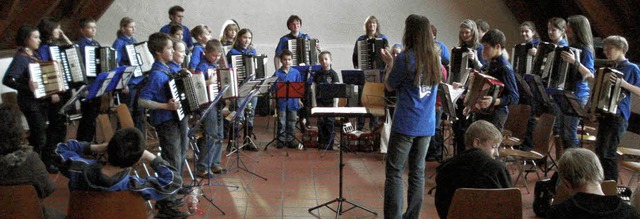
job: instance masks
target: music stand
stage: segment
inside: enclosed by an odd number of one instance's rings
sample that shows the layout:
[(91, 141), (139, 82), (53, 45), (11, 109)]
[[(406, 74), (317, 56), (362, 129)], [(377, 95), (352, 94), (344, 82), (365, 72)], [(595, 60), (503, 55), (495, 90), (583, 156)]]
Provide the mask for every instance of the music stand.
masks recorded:
[[(343, 162), (343, 147), (340, 147), (339, 152), (339, 196), (333, 200), (309, 209), (308, 210), (309, 214), (314, 210), (322, 207), (326, 207), (335, 212), (337, 218), (343, 213), (355, 208), (359, 208), (371, 213), (377, 216), (377, 213), (373, 211), (354, 203), (349, 201), (343, 197), (343, 169), (345, 165)], [(345, 117), (363, 116), (368, 112), (366, 108), (362, 107), (316, 107), (311, 110), (311, 114), (318, 117), (322, 116)], [(352, 207), (347, 209), (343, 209), (343, 203), (346, 202), (352, 205)], [(336, 210), (328, 206), (336, 202), (338, 203)], [(343, 137), (341, 133), (341, 142)]]
[[(211, 103), (202, 111), (202, 115), (197, 122), (192, 125), (188, 130), (188, 136), (194, 147), (193, 148), (194, 157), (199, 159), (193, 159), (193, 163), (194, 167), (192, 171), (192, 177), (196, 175), (196, 171), (197, 161), (202, 158), (197, 157), (198, 147), (195, 132), (204, 122), (207, 114), (212, 110), (216, 110), (216, 104), (220, 101), (223, 94), (228, 88), (230, 86), (226, 85), (220, 91)], [(220, 209), (217, 205), (213, 203), (213, 199), (206, 196), (206, 193), (202, 192), (202, 196), (213, 206), (225, 216), (225, 212)], [(202, 185), (201, 183), (203, 179), (198, 181), (195, 177), (191, 184), (191, 187), (201, 187)], [(208, 172), (207, 185), (210, 185), (211, 176), (216, 176)], [(207, 148), (212, 147), (212, 145), (207, 138)], [(231, 187), (239, 188), (238, 186), (226, 186)], [(207, 169), (210, 169), (210, 166), (207, 166)]]
[[(325, 98), (329, 99), (338, 98), (352, 98), (353, 96), (359, 94), (355, 90), (354, 85), (338, 83), (334, 84), (316, 84), (316, 98), (320, 98), (324, 99)], [(321, 157), (323, 157), (331, 144), (328, 144), (324, 149), (323, 153), (322, 153)], [(349, 151), (353, 151), (349, 148), (348, 149)]]
[[(292, 98), (300, 98), (304, 97), (305, 86), (306, 82), (281, 82), (275, 81), (275, 98), (283, 98), (287, 101)], [(297, 139), (293, 133), (286, 133), (286, 122), (287, 112), (289, 111), (288, 104), (285, 104), (286, 108), (284, 118), (285, 116), (285, 127), (281, 127), (284, 129), (282, 133), (278, 133), (265, 147), (265, 151), (267, 150), (268, 146), (277, 141), (281, 144), (291, 144), (291, 142), (297, 141), (300, 145), (302, 142), (298, 139)], [(281, 141), (279, 137), (285, 138), (285, 141), (287, 137), (290, 137), (294, 140), (285, 142)], [(276, 100), (276, 111), (278, 107), (278, 100)], [(288, 151), (286, 155), (288, 157)]]
[[(547, 89), (547, 92), (551, 93), (553, 99), (558, 105), (563, 115), (568, 116), (576, 117), (580, 119), (582, 130), (584, 130), (584, 119), (595, 120), (594, 115), (589, 114), (580, 104), (575, 96), (572, 92), (568, 91), (553, 89)], [(584, 135), (581, 135), (580, 141), (581, 147), (583, 147), (584, 141)]]
[[(255, 88), (258, 88), (263, 81), (263, 79), (258, 79), (256, 80), (248, 80), (240, 86), (239, 91), (239, 96), (245, 98), (251, 91), (256, 90), (252, 98), (259, 96), (260, 92)], [(251, 137), (253, 136), (255, 139), (255, 134), (251, 133), (252, 136), (249, 136), (247, 125), (248, 125), (248, 121), (244, 123), (243, 128), (244, 139), (242, 140), (243, 145), (239, 147), (239, 149), (248, 146), (253, 146), (253, 148), (257, 148), (257, 146)], [(249, 118), (247, 115), (250, 111), (250, 107), (257, 107), (251, 105), (250, 102), (247, 102), (248, 105), (245, 108), (244, 112), (241, 112), (245, 115), (245, 119)]]
[[(229, 172), (233, 166), (234, 161), (236, 165), (235, 167), (238, 171), (242, 170), (255, 176), (263, 179), (267, 182), (267, 178), (261, 176), (249, 170), (243, 161), (241, 160), (240, 156), (241, 150), (240, 152), (241, 147), (239, 147), (234, 135), (234, 131), (238, 125), (239, 120), (241, 113), (236, 113), (231, 121), (231, 131), (230, 135), (233, 136), (231, 142), (233, 150), (230, 153), (226, 155), (228, 157), (234, 154), (236, 155), (234, 160), (230, 162), (228, 160), (226, 166)], [(245, 109), (246, 105), (258, 90), (253, 88), (247, 95), (242, 103), (237, 110), (237, 112), (241, 112)], [(231, 166), (231, 168), (228, 167)]]

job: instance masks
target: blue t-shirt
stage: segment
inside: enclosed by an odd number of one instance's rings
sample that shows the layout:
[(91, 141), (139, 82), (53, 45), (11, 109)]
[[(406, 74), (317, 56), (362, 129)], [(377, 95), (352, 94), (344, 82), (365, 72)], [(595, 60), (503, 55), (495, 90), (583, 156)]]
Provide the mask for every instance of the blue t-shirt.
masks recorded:
[[(288, 34), (281, 37), (278, 44), (277, 43), (276, 52), (276, 57), (279, 57), (282, 52), (284, 49), (288, 49), (288, 40), (293, 39), (295, 38), (291, 35), (292, 34)], [(299, 32), (297, 37), (296, 38), (301, 38), (310, 39), (310, 37), (306, 34), (301, 33), (303, 32)]]
[(227, 60), (230, 67), (233, 67), (233, 63), (231, 63), (231, 56), (236, 55), (251, 55), (255, 56), (257, 53), (255, 49), (251, 47), (245, 48), (237, 47), (233, 47), (226, 55)]
[[(38, 102), (39, 100), (35, 99), (34, 95), (29, 86), (30, 75), (29, 72), (29, 64), (31, 63), (40, 61), (36, 52), (33, 56), (29, 56), (22, 47), (16, 53), (13, 58), (4, 76), (3, 81), (4, 85), (18, 91), (17, 96), (19, 102), (24, 103), (23, 101)], [(39, 111), (39, 104), (29, 104), (29, 110), (35, 111)]]
[(195, 69), (196, 72), (200, 72), (204, 74), (205, 80), (209, 80), (208, 75), (208, 71), (211, 70), (212, 70), (218, 67), (218, 63), (217, 62), (213, 63), (211, 63), (207, 60), (206, 59), (202, 62), (200, 62), (200, 63)]
[[(367, 35), (362, 35), (358, 37), (354, 46), (354, 48), (352, 56), (352, 61), (354, 68), (357, 67), (357, 52), (358, 54), (357, 47), (357, 42), (360, 41), (365, 40), (367, 39)], [(379, 36), (375, 38), (379, 38), (383, 39), (384, 45), (384, 47), (388, 47), (388, 39), (386, 35), (382, 34)]]
[[(581, 49), (580, 62), (583, 65), (592, 73), (595, 71), (594, 66), (594, 57), (592, 52), (585, 46), (581, 46), (583, 47), (577, 47), (575, 48)], [(588, 82), (586, 80), (576, 81), (576, 90), (574, 91), (574, 95), (578, 98), (584, 97), (590, 95), (590, 90)], [(578, 71), (577, 74), (581, 74)]]
[(503, 111), (508, 113), (508, 109), (507, 106), (510, 105), (517, 104), (519, 100), (519, 95), (515, 77), (513, 69), (509, 62), (501, 54), (501, 56), (491, 59), (487, 69), (487, 74), (498, 79), (504, 84), (504, 88), (502, 92), (499, 97), (501, 101), (500, 105), (495, 106), (495, 110)]
[(52, 59), (49, 49), (50, 47), (50, 45), (46, 43), (41, 43), (39, 47), (36, 51), (42, 61), (51, 61)]
[(197, 43), (196, 43), (193, 48), (192, 55), (188, 67), (189, 65), (189, 69), (195, 69), (204, 58), (204, 53), (205, 49), (201, 44)]
[(537, 46), (541, 41), (538, 39), (533, 39), (529, 42), (527, 42), (535, 46)]
[[(149, 80), (145, 87), (141, 90), (139, 98), (154, 101), (160, 103), (167, 103), (171, 99), (171, 95), (168, 89), (167, 84), (170, 78), (167, 74), (171, 74), (171, 70), (164, 64), (156, 60), (153, 64), (151, 70), (149, 74)], [(154, 109), (149, 111), (151, 124), (155, 126), (167, 121), (174, 119), (173, 111), (161, 109)]]
[(85, 50), (84, 50), (86, 46), (100, 46), (100, 44), (96, 41), (92, 39), (89, 39), (83, 36), (78, 40), (78, 44), (83, 60), (86, 59), (85, 52)]
[(564, 39), (562, 39), (558, 42), (555, 44), (558, 46), (569, 46), (568, 41), (567, 43), (566, 39), (562, 38)]
[(112, 46), (116, 52), (116, 62), (117, 62), (119, 66), (130, 66), (131, 64), (127, 55), (126, 49), (126, 45), (131, 45), (135, 43), (137, 43), (136, 39), (132, 37), (128, 37), (124, 35), (120, 35), (114, 42)]
[(172, 61), (171, 61), (167, 63), (168, 66), (171, 72), (171, 73), (175, 73), (181, 70), (182, 66)]
[[(640, 87), (640, 68), (635, 64), (631, 62), (627, 59), (616, 64), (616, 69), (624, 74), (624, 80), (633, 86)], [(626, 97), (621, 100), (618, 106), (618, 114), (622, 114), (628, 122), (630, 115), (631, 99), (631, 95), (626, 95)]]
[[(182, 26), (183, 32), (183, 40), (187, 46), (188, 49), (190, 47), (194, 44), (192, 40), (189, 28), (186, 25), (180, 24)], [(171, 24), (167, 24), (160, 29), (160, 32), (168, 34), (170, 34)]]
[(485, 47), (481, 44), (478, 44), (478, 48), (476, 49), (477, 51), (477, 55), (479, 62), (483, 65), (483, 69), (485, 69), (487, 64), (487, 61), (483, 59), (482, 53), (484, 48)]
[(440, 53), (441, 63), (443, 65), (448, 65), (450, 61), (450, 54), (448, 49), (446, 45), (443, 43), (439, 41), (436, 41), (436, 43), (440, 45), (441, 49), (441, 55)]
[(396, 92), (397, 96), (397, 106), (393, 117), (392, 130), (394, 132), (410, 136), (433, 136), (435, 132), (435, 105), (437, 97), (437, 85), (433, 86), (424, 86), (422, 87), (414, 85), (414, 80), (416, 72), (416, 67), (415, 58), (412, 51), (401, 52), (394, 61), (394, 65), (387, 82)]
[[(305, 82), (299, 71), (294, 68), (290, 68), (288, 73), (285, 73), (282, 69), (278, 69), (275, 73), (275, 76), (278, 78), (274, 84), (274, 91), (280, 82)], [(277, 111), (284, 111), (288, 109), (288, 111), (298, 111), (301, 107), (298, 102), (298, 98), (289, 98), (288, 100), (285, 98), (278, 98), (277, 107)]]

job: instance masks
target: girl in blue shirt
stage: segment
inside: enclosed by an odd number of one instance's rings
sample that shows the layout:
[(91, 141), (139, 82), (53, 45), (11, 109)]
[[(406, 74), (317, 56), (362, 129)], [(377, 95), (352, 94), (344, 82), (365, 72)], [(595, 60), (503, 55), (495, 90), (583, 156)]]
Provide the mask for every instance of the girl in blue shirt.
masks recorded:
[(566, 35), (565, 31), (566, 29), (566, 21), (563, 19), (558, 17), (554, 17), (549, 20), (549, 21), (547, 25), (548, 27), (548, 36), (551, 42), (552, 43), (556, 44), (558, 46), (568, 46), (568, 44), (566, 40), (565, 41)]
[(195, 72), (196, 67), (198, 66), (201, 61), (203, 57), (204, 51), (205, 46), (211, 38), (211, 30), (208, 26), (204, 25), (198, 25), (191, 30), (191, 36), (197, 41), (194, 44), (192, 52), (192, 56), (188, 67), (191, 72)]
[(130, 45), (137, 42), (135, 38), (132, 37), (135, 32), (136, 28), (136, 24), (132, 18), (128, 17), (123, 17), (120, 22), (120, 28), (117, 32), (117, 38), (114, 42), (112, 46), (116, 52), (116, 60), (119, 66), (126, 66), (131, 64), (127, 55), (126, 49), (126, 45)]

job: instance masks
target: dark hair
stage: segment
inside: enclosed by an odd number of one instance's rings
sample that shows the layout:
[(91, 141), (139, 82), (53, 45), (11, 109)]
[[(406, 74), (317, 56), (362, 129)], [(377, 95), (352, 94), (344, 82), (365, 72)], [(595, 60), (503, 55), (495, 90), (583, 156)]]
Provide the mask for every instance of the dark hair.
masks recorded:
[(167, 47), (167, 40), (171, 40), (171, 38), (168, 34), (159, 32), (158, 32), (149, 36), (148, 45), (148, 47), (153, 56), (155, 57), (157, 56), (156, 52), (161, 52), (166, 45)]
[(179, 31), (184, 31), (183, 27), (180, 25), (176, 24), (172, 24), (170, 25), (170, 29), (169, 33), (172, 35)]
[(123, 35), (122, 31), (120, 30), (124, 27), (125, 27), (130, 24), (134, 22), (134, 20), (132, 18), (128, 17), (123, 17), (120, 22), (120, 27), (117, 31), (117, 37), (119, 37)]
[(0, 124), (2, 124), (0, 127), (0, 136), (2, 136), (0, 139), (0, 155), (4, 155), (15, 151), (21, 148), (25, 131), (22, 125), (22, 114), (17, 107), (12, 106), (9, 104), (4, 103), (0, 105)]
[(481, 39), (481, 43), (486, 43), (494, 47), (499, 44), (503, 49), (505, 46), (506, 38), (503, 32), (498, 29), (492, 29), (487, 32)]
[(47, 17), (41, 19), (37, 27), (40, 33), (40, 35), (41, 41), (50, 44), (56, 39), (53, 39), (53, 32), (60, 24), (56, 21), (51, 18)]
[(489, 31), (490, 27), (490, 26), (486, 21), (482, 19), (479, 19), (475, 21), (476, 24), (479, 29), (486, 33), (487, 32)]
[(108, 157), (108, 161), (111, 165), (123, 168), (126, 168), (131, 166), (138, 162), (143, 154), (146, 147), (146, 142), (141, 132), (136, 128), (130, 127), (132, 128), (124, 128), (119, 130), (115, 132), (112, 138), (109, 142), (107, 148)]
[[(253, 34), (251, 30), (247, 28), (243, 28), (237, 33), (236, 38), (233, 43), (232, 47), (235, 47), (239, 45), (238, 39), (243, 35), (247, 33), (250, 33), (252, 36), (253, 38)], [(253, 46), (253, 42), (251, 41), (247, 47), (250, 48)]]
[(437, 85), (441, 79), (441, 65), (438, 59), (439, 57), (435, 50), (433, 37), (430, 28), (430, 21), (426, 17), (414, 14), (408, 16), (405, 22), (405, 28), (403, 38), (403, 43), (405, 46), (405, 51), (413, 51), (415, 58), (415, 71), (414, 85), (418, 86), (427, 85)]
[(29, 38), (33, 32), (38, 31), (38, 29), (34, 28), (34, 27), (26, 25), (24, 25), (20, 27), (16, 35), (15, 41), (17, 46), (20, 47), (26, 47), (26, 42)]
[(329, 55), (329, 58), (332, 59), (332, 55), (330, 51), (325, 51), (327, 50), (323, 51), (318, 55), (318, 59), (321, 59), (319, 58), (326, 54), (327, 55)]
[(290, 50), (286, 49), (284, 49), (281, 53), (279, 57), (281, 59), (283, 59), (284, 56), (293, 56), (293, 54)]
[(589, 20), (585, 16), (581, 15), (575, 15), (567, 18), (568, 26), (572, 29), (574, 37), (568, 39), (570, 44), (573, 46), (582, 46), (588, 48), (592, 54), (594, 50), (593, 45), (593, 37), (591, 29)]
[(207, 25), (202, 24), (198, 25), (191, 30), (191, 37), (194, 37), (192, 38), (197, 39), (198, 35), (199, 36), (206, 32), (204, 31), (209, 31), (210, 34), (211, 32), (211, 30)]
[(519, 26), (522, 27), (528, 27), (533, 33), (534, 31), (533, 39), (539, 39), (539, 36), (536, 29), (535, 24), (531, 21), (525, 21)]
[(287, 23), (287, 27), (289, 30), (289, 24), (292, 23), (297, 20), (298, 21), (299, 21), (301, 27), (302, 25), (302, 21), (300, 17), (296, 15), (292, 15), (288, 18)]
[(82, 28), (86, 28), (87, 27), (89, 23), (96, 23), (96, 20), (92, 18), (84, 18), (79, 21), (79, 26), (82, 30)]
[(174, 15), (178, 12), (183, 12), (185, 11), (185, 9), (178, 5), (174, 5), (176, 6), (172, 6), (169, 10), (169, 12), (168, 10), (169, 15)]
[(210, 40), (206, 43), (205, 50), (206, 53), (217, 51), (222, 52), (222, 46), (221, 42), (217, 39), (214, 39)]

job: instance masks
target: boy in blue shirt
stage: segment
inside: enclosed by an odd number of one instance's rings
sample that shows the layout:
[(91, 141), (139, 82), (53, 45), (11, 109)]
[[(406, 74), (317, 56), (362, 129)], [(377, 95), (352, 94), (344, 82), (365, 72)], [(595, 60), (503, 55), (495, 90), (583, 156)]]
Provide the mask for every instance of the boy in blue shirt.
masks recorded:
[[(616, 115), (604, 113), (599, 119), (599, 124), (595, 151), (600, 159), (604, 172), (604, 180), (618, 180), (618, 175), (617, 155), (616, 150), (621, 138), (624, 136), (631, 113), (630, 109), (631, 105), (631, 95), (628, 95), (619, 102)], [(621, 87), (637, 96), (640, 96), (640, 70), (636, 64), (630, 62), (625, 56), (628, 49), (628, 44), (626, 38), (619, 36), (609, 36), (603, 42), (604, 52), (608, 60), (616, 62), (616, 69), (624, 74), (624, 79), (622, 82)]]
[(499, 80), (504, 83), (504, 88), (500, 96), (494, 99), (490, 96), (485, 96), (477, 102), (477, 103), (481, 109), (495, 106), (494, 112), (491, 114), (484, 114), (476, 113), (475, 120), (485, 120), (493, 124), (502, 132), (508, 113), (507, 105), (517, 104), (519, 100), (519, 96), (513, 69), (503, 55), (506, 38), (502, 32), (497, 29), (489, 30), (489, 31), (482, 37), (481, 42), (484, 48), (482, 54), (483, 58), (488, 61), (487, 74), (498, 79)]
[(182, 20), (184, 17), (184, 8), (178, 5), (174, 5), (176, 6), (171, 7), (168, 12), (169, 14), (170, 23), (164, 26), (160, 29), (160, 32), (170, 34), (170, 30), (172, 25), (177, 25), (182, 26), (183, 32), (183, 36), (182, 40), (186, 43), (187, 47), (187, 48), (191, 48), (193, 46), (193, 42), (191, 38), (190, 30), (187, 26), (182, 24)]
[[(296, 15), (291, 15), (287, 21), (287, 27), (290, 31), (290, 33), (281, 37), (275, 51), (275, 55), (274, 62), (275, 69), (280, 69), (280, 63), (281, 65), (280, 57), (283, 51), (288, 48), (288, 40), (302, 38), (306, 39), (310, 39), (310, 36), (301, 32), (300, 29), (302, 25), (302, 22), (300, 17)], [(317, 44), (318, 48), (320, 46)], [(294, 51), (289, 51), (292, 52)]]
[[(81, 101), (81, 109), (82, 117), (80, 120), (77, 131), (76, 138), (81, 141), (85, 141), (92, 142), (96, 131), (96, 119), (99, 113), (100, 102), (100, 98), (95, 98), (87, 101)], [(85, 46), (101, 46), (94, 38), (97, 32), (96, 21), (93, 19), (84, 19), (79, 22), (81, 36), (78, 42), (79, 49), (81, 53), (83, 60), (86, 60), (85, 51)], [(88, 77), (87, 76), (87, 81), (90, 86), (95, 80), (95, 76)]]
[[(297, 117), (297, 111), (302, 108), (303, 104), (299, 98), (278, 98), (277, 100), (278, 120), (279, 118), (278, 135), (279, 143), (277, 144), (277, 148), (282, 148), (286, 143), (289, 148), (296, 148), (297, 144), (294, 140), (295, 133), (294, 130)], [(276, 88), (280, 82), (304, 82), (303, 78), (299, 71), (294, 68), (291, 68), (292, 60), (292, 53), (287, 49), (282, 51), (279, 59), (282, 65), (275, 73), (274, 75), (279, 78), (275, 81)]]
[[(148, 81), (140, 92), (139, 102), (140, 106), (149, 109), (150, 118), (150, 122), (156, 129), (162, 151), (162, 157), (178, 170), (177, 176), (181, 178), (186, 149), (181, 144), (182, 138), (187, 137), (180, 132), (182, 124), (174, 114), (180, 105), (178, 100), (173, 99), (167, 85), (172, 75), (167, 63), (171, 61), (174, 53), (172, 40), (166, 33), (154, 33), (149, 37), (148, 44), (150, 52), (154, 55), (155, 61), (148, 76)], [(180, 212), (176, 213), (177, 205), (174, 194), (157, 203), (160, 209), (159, 214), (169, 217)]]

